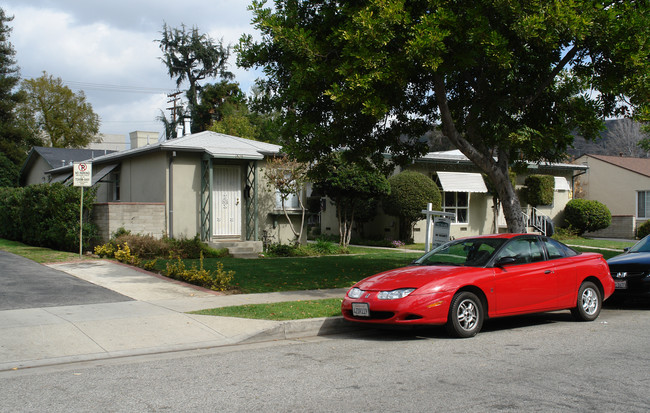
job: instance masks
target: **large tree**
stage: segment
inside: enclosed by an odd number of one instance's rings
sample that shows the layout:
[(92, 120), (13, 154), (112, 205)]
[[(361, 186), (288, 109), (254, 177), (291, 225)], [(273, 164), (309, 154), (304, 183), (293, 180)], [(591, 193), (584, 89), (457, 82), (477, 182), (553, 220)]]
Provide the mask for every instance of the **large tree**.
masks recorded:
[[(189, 87), (186, 93), (193, 119), (196, 115), (195, 111), (199, 103), (199, 92), (201, 88), (200, 82), (206, 79), (219, 77), (224, 80), (231, 80), (235, 77), (227, 68), (227, 61), (230, 55), (230, 46), (224, 46), (222, 40), (217, 42), (207, 35), (200, 33), (198, 27), (187, 28), (184, 24), (179, 28), (171, 28), (165, 22), (163, 26), (162, 37), (158, 42), (163, 55), (161, 59), (167, 68), (170, 78), (175, 79), (178, 88), (185, 82), (189, 83)], [(192, 126), (192, 131), (201, 131), (205, 125), (199, 121), (192, 121), (197, 124)], [(172, 119), (173, 124), (179, 119)]]
[(0, 159), (0, 186), (13, 186), (17, 185), (18, 172), (31, 146), (37, 145), (39, 141), (19, 124), (15, 115), (16, 106), (24, 100), (24, 93), (15, 90), (20, 81), (19, 70), (14, 59), (15, 53), (12, 45), (9, 41), (9, 35), (12, 29), (8, 25), (14, 18), (6, 16), (4, 10), (0, 8)]
[(44, 72), (41, 77), (33, 79), (27, 79), (22, 82), (21, 88), (27, 96), (26, 102), (20, 106), (18, 111), (25, 126), (35, 134), (42, 137), (49, 146), (61, 148), (78, 148), (85, 147), (96, 138), (99, 131), (100, 121), (99, 117), (93, 110), (92, 106), (86, 99), (85, 94), (81, 91), (76, 93), (64, 85), (61, 78), (56, 78)]
[(378, 157), (389, 150), (397, 163), (421, 154), (425, 149), (418, 137), (439, 126), (446, 137), (487, 175), (496, 187), (510, 232), (526, 231), (520, 204), (508, 174), (510, 166), (521, 161), (545, 162), (561, 160), (575, 130), (587, 138), (596, 137), (606, 115), (647, 114), (650, 101), (650, 11), (646, 1), (622, 0), (477, 0), (469, 3), (452, 0), (369, 0), (353, 2), (334, 2), (327, 0), (276, 0), (273, 9), (265, 7), (263, 2), (253, 1), (254, 25), (261, 33), (261, 41), (255, 42), (251, 36), (243, 36), (238, 47), (240, 66), (262, 67), (267, 78), (263, 83), (274, 106), (283, 110), (285, 149), (304, 160), (317, 159), (328, 152), (344, 147), (360, 156)]

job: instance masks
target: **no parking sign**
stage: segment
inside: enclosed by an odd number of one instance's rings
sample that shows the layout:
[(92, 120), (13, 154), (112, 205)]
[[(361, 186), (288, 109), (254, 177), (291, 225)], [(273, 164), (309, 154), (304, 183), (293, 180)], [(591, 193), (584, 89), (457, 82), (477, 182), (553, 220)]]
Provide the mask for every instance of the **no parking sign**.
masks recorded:
[(90, 187), (92, 183), (92, 163), (84, 162), (75, 162), (73, 165), (73, 186)]

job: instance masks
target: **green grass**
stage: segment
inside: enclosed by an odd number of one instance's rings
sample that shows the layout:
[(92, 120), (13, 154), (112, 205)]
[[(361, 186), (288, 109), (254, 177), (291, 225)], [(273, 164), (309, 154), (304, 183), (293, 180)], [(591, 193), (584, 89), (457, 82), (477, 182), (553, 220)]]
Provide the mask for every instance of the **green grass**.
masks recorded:
[(258, 319), (273, 320), (279, 321), (312, 318), (330, 317), (339, 316), (341, 313), (341, 298), (335, 298), (331, 299), (313, 300), (285, 302), (266, 304), (245, 305), (217, 308), (192, 312), (192, 314)]
[(30, 246), (18, 242), (0, 239), (0, 249), (14, 254), (19, 255), (39, 263), (46, 263), (70, 261), (79, 259), (79, 254), (77, 253), (65, 252), (52, 250), (47, 248)]
[[(226, 271), (235, 270), (235, 276), (232, 285), (242, 293), (258, 293), (284, 291), (341, 288), (348, 287), (360, 280), (376, 273), (406, 265), (422, 254), (416, 253), (410, 253), (388, 250), (364, 249), (355, 249), (353, 254), (347, 255), (308, 257), (286, 258), (241, 259), (234, 258), (204, 259), (204, 268), (208, 270), (216, 269), (216, 262), (222, 262)], [(155, 269), (160, 270), (165, 268), (167, 260), (158, 260)], [(184, 260), (188, 268), (194, 260)]]
[(614, 249), (622, 251), (625, 247), (629, 247), (633, 246), (636, 242), (618, 241), (606, 240), (598, 239), (576, 238), (561, 238), (560, 241), (565, 244), (575, 246), (575, 245), (587, 247), (601, 248), (605, 248)]

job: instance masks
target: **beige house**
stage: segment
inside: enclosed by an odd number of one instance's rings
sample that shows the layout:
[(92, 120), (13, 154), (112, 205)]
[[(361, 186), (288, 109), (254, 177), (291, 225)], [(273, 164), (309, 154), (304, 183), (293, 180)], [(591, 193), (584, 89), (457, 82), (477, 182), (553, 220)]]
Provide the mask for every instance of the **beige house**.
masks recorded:
[(575, 164), (588, 167), (585, 174), (581, 175), (576, 183), (581, 198), (596, 200), (606, 205), (612, 214), (612, 223), (610, 227), (592, 234), (605, 237), (626, 238), (634, 238), (637, 226), (650, 218), (650, 158), (633, 158), (617, 156), (593, 155), (586, 154), (576, 159)]
[[(93, 184), (98, 186), (97, 199), (93, 213), (95, 221), (100, 228), (102, 240), (106, 240), (120, 227), (135, 233), (193, 238), (198, 233), (202, 240), (230, 248), (232, 253), (236, 251), (254, 254), (262, 249), (262, 239), (269, 238), (276, 242), (288, 242), (295, 239), (280, 208), (274, 189), (265, 182), (263, 170), (267, 159), (280, 154), (280, 146), (212, 132), (201, 132), (162, 142), (153, 141), (141, 133), (131, 133), (131, 149), (98, 157), (92, 160)], [(71, 165), (48, 171), (54, 180), (67, 180), (73, 175)]]
[[(507, 227), (501, 208), (497, 208), (495, 214), (495, 201), (478, 169), (467, 157), (457, 150), (429, 153), (404, 169), (415, 170), (431, 178), (437, 183), (442, 195), (442, 212), (454, 213), (455, 217), (451, 222), (450, 236), (454, 238), (476, 235), (505, 232)], [(546, 231), (545, 219), (551, 219), (555, 226), (562, 224), (562, 213), (566, 204), (573, 196), (574, 177), (585, 172), (588, 167), (581, 165), (553, 163), (555, 164), (529, 164), (527, 172), (517, 176), (516, 184), (519, 191), (523, 188), (526, 177), (533, 174), (543, 174), (555, 176), (555, 188), (553, 204), (533, 208), (528, 205), (521, 205), (530, 226), (529, 231)], [(396, 240), (398, 236), (399, 225), (398, 218), (384, 214), (380, 207), (376, 218), (363, 226), (363, 235), (367, 238)], [(336, 234), (338, 229), (337, 220), (333, 204), (329, 203), (321, 222), (321, 232), (328, 234)], [(423, 243), (425, 239), (426, 220), (422, 220), (415, 225), (413, 235), (415, 243)]]

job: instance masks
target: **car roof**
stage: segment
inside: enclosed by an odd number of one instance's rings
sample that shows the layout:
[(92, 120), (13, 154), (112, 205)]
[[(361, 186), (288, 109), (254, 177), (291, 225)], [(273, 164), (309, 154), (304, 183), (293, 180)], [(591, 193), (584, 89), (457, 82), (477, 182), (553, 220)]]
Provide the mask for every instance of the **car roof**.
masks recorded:
[(505, 239), (509, 239), (521, 236), (536, 236), (537, 234), (514, 233), (498, 233), (500, 234), (495, 234), (481, 235), (471, 236), (460, 238), (458, 239), (464, 239), (468, 240), (473, 239), (481, 239), (490, 238)]

